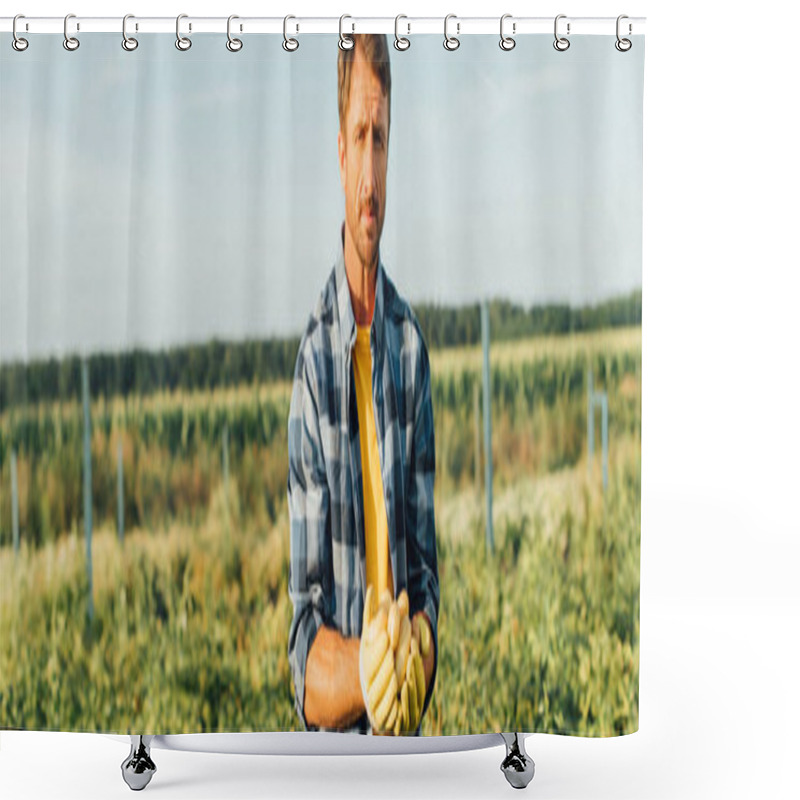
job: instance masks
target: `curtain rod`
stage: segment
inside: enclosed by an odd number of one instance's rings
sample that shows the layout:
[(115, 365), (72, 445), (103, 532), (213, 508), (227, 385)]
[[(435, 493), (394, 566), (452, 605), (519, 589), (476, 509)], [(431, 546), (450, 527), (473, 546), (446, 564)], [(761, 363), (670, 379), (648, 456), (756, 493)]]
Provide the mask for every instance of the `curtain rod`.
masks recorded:
[[(570, 34), (615, 35), (617, 21), (616, 17), (572, 17), (560, 15), (559, 30), (565, 32), (568, 24)], [(376, 33), (395, 34), (396, 17), (365, 17), (347, 16), (342, 25), (343, 34)], [(448, 30), (451, 35), (500, 33), (500, 17), (455, 17), (450, 18)], [(69, 29), (71, 35), (78, 33), (122, 33), (122, 17), (90, 17), (70, 16)], [(554, 32), (554, 17), (521, 17), (507, 16), (504, 25), (505, 34), (511, 36)], [(298, 16), (291, 19), (288, 30), (293, 34), (339, 33), (339, 17), (308, 17)], [(237, 33), (267, 33), (282, 34), (284, 30), (284, 17), (236, 17), (231, 28)], [(444, 17), (402, 17), (398, 22), (400, 35), (444, 34)], [(135, 31), (141, 33), (176, 32), (176, 17), (132, 17), (128, 18), (127, 29), (129, 34)], [(64, 17), (23, 17), (17, 20), (17, 33), (64, 33)], [(182, 33), (227, 33), (228, 17), (196, 17), (188, 15), (181, 20)], [(630, 17), (623, 20), (623, 35), (644, 34), (646, 17)], [(13, 17), (1, 17), (0, 31), (12, 32)]]

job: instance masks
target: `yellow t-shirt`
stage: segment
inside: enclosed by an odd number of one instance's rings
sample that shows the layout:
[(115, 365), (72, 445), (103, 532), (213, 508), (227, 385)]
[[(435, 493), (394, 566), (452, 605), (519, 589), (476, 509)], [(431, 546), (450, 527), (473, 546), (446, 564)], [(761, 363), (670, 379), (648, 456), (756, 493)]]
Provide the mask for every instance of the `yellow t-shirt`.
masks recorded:
[(374, 585), (376, 600), (386, 587), (394, 595), (388, 533), (388, 526), (375, 422), (372, 388), (372, 368), (370, 344), (370, 327), (358, 326), (353, 361), (359, 426), (364, 500), (364, 517), (367, 585)]

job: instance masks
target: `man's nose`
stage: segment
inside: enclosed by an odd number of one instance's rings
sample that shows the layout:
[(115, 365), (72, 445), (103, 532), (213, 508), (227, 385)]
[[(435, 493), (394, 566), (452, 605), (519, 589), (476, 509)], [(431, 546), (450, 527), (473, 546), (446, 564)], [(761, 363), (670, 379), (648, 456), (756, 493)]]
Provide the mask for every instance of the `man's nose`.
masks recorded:
[(371, 197), (376, 179), (375, 173), (376, 161), (374, 150), (374, 145), (371, 144), (365, 148), (362, 169), (362, 188), (364, 193), (367, 197)]

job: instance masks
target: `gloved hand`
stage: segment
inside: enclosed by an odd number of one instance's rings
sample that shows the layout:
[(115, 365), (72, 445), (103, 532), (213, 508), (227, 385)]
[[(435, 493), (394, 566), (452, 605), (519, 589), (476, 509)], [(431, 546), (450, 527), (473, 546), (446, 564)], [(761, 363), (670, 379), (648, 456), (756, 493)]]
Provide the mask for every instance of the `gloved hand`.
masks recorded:
[(412, 632), (414, 636), (418, 641), (420, 653), (423, 659), (427, 657), (430, 651), (432, 640), (432, 632), (428, 621), (424, 614), (418, 612), (412, 621)]
[(366, 594), (359, 657), (359, 668), (362, 692), (368, 717), (375, 733), (394, 732), (398, 715), (398, 686), (395, 671), (395, 659), (387, 629), (389, 616), (389, 608), (384, 597), (376, 610), (373, 588), (370, 584)]
[(394, 602), (389, 592), (385, 590), (376, 609), (373, 587), (369, 586), (365, 600), (360, 655), (360, 669), (362, 688), (367, 713), (374, 731), (378, 733), (414, 733), (419, 726), (426, 693), (425, 673), (422, 658), (429, 652), (431, 644), (431, 630), (423, 615), (417, 614), (412, 622), (409, 618), (409, 598), (404, 589)]
[(431, 644), (431, 632), (427, 621), (423, 614), (418, 613), (408, 626), (411, 630), (407, 659), (405, 665), (404, 681), (401, 686), (400, 705), (400, 730), (405, 733), (415, 733), (421, 720), (427, 688), (423, 661), (423, 657), (428, 655)]

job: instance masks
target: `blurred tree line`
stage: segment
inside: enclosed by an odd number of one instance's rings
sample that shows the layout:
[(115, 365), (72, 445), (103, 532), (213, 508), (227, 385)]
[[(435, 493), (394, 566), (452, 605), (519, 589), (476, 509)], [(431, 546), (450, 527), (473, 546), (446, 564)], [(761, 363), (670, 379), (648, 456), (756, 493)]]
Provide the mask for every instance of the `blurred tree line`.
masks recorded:
[[(91, 397), (136, 394), (143, 395), (158, 390), (194, 390), (256, 382), (261, 383), (292, 378), (300, 337), (288, 337), (281, 339), (250, 340), (226, 342), (215, 339), (199, 344), (178, 346), (154, 351), (136, 349), (115, 353), (97, 353), (88, 356)], [(565, 304), (544, 304), (527, 308), (506, 300), (492, 300), (489, 308), (491, 341), (505, 341), (540, 334), (561, 334), (642, 323), (642, 291), (638, 289), (627, 295), (610, 299), (599, 304), (573, 308)], [(27, 362), (17, 361), (0, 365), (0, 411), (15, 405), (46, 400), (79, 398), (81, 390), (80, 354)], [(433, 349), (479, 344), (481, 335), (480, 306), (476, 304), (456, 307), (420, 304), (413, 305), (428, 346)]]

